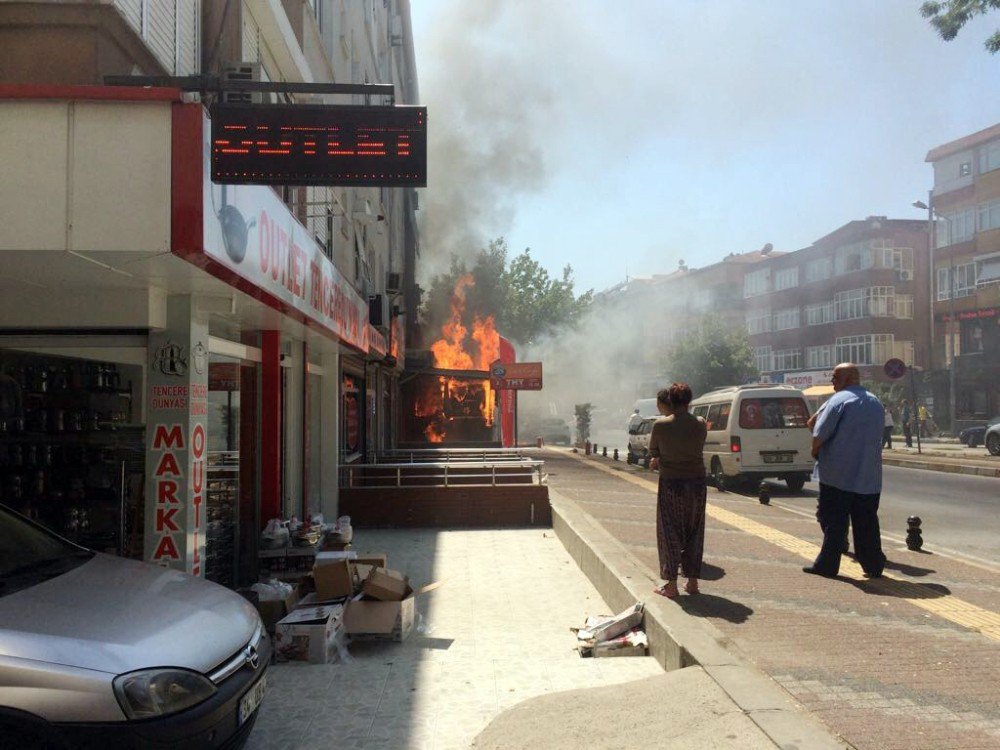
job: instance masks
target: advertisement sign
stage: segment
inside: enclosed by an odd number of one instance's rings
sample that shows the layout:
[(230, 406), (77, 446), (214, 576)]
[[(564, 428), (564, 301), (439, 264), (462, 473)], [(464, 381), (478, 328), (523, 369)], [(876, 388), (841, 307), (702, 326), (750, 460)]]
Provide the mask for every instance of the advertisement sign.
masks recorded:
[(195, 576), (203, 575), (205, 536), (205, 477), (207, 434), (208, 360), (208, 328), (206, 323), (194, 319), (192, 299), (186, 295), (168, 298), (167, 329), (149, 334), (147, 438), (148, 444), (145, 521), (145, 558), (148, 562), (180, 570)]
[(203, 248), (206, 255), (249, 283), (361, 351), (367, 352), (369, 347), (368, 304), (341, 275), (332, 262), (271, 188), (252, 185), (214, 185), (208, 178), (209, 160), (206, 153), (204, 196)]
[(817, 385), (827, 385), (831, 382), (832, 370), (823, 370), (819, 371), (814, 371), (787, 373), (784, 374), (784, 384), (793, 386), (802, 389), (808, 388)]
[(499, 390), (541, 390), (543, 386), (542, 362), (534, 362), (504, 363), (497, 361), (491, 365), (491, 380), (494, 387)]

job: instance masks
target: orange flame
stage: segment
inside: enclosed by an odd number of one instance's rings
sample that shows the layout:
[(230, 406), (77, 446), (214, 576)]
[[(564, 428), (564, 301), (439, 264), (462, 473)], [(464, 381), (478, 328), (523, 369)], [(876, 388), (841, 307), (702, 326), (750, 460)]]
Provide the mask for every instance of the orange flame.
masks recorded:
[[(441, 369), (472, 370), (489, 370), (492, 363), (499, 358), (499, 337), (492, 315), (482, 319), (477, 317), (473, 320), (471, 336), (477, 347), (476, 356), (466, 350), (465, 345), (470, 333), (462, 320), (465, 311), (467, 290), (476, 283), (470, 272), (458, 278), (451, 298), (449, 319), (442, 325), (442, 336), (429, 347), (433, 355), (435, 367)], [(439, 376), (440, 393), (428, 394), (428, 400), (416, 404), (415, 413), (418, 417), (439, 413), (442, 418), (433, 420), (423, 432), (430, 442), (441, 442), (445, 436), (443, 403), (446, 394), (454, 392), (462, 387), (462, 381)], [(490, 381), (485, 378), (481, 383), (483, 387), (483, 399), (479, 407), (486, 426), (492, 426), (494, 422), (494, 396)]]

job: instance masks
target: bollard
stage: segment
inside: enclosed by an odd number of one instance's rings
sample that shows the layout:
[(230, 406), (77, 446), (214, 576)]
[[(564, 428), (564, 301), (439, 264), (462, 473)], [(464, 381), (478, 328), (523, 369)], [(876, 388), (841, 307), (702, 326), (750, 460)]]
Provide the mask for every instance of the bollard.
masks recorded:
[(541, 437), (536, 437), (536, 447), (538, 448), (542, 448), (543, 446), (543, 438)]
[(618, 462), (619, 458), (619, 452), (617, 448), (613, 450), (613, 460)]
[(585, 455), (590, 455), (591, 453), (591, 444), (588, 440), (585, 443)]
[(607, 457), (608, 453), (607, 450), (607, 446), (604, 446), (602, 450), (602, 455), (603, 457)]
[(907, 527), (906, 545), (909, 550), (916, 551), (921, 550), (923, 542), (922, 538), (921, 519), (917, 516), (911, 516), (907, 518)]
[(770, 497), (768, 485), (765, 481), (762, 481), (759, 486), (759, 500), (760, 504), (769, 505), (770, 501)]

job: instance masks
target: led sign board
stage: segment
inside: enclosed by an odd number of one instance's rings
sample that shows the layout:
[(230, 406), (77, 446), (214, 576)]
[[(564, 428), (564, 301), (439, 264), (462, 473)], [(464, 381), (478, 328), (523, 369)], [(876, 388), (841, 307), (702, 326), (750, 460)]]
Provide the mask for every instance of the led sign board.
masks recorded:
[(267, 184), (400, 187), (426, 187), (426, 108), (410, 106), (337, 106), (220, 104), (211, 107), (211, 181), (221, 184)]

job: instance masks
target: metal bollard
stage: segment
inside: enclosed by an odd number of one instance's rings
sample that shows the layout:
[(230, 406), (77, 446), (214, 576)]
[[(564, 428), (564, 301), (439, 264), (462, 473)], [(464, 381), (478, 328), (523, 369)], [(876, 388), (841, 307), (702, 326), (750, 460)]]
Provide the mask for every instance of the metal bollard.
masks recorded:
[(541, 437), (536, 437), (536, 448), (542, 448), (543, 446), (543, 438)]
[(907, 518), (907, 527), (906, 545), (909, 550), (916, 551), (921, 550), (923, 542), (922, 538), (921, 519), (917, 516), (911, 516)]
[(608, 453), (607, 445), (602, 448), (602, 455), (603, 457), (607, 457)]
[(618, 449), (614, 449), (613, 452), (613, 460), (618, 462), (619, 458), (619, 453)]
[(762, 481), (759, 486), (759, 500), (760, 504), (769, 505), (770, 501), (770, 495), (768, 486), (766, 482)]
[(591, 453), (591, 444), (589, 441), (585, 442), (585, 455), (590, 455)]

